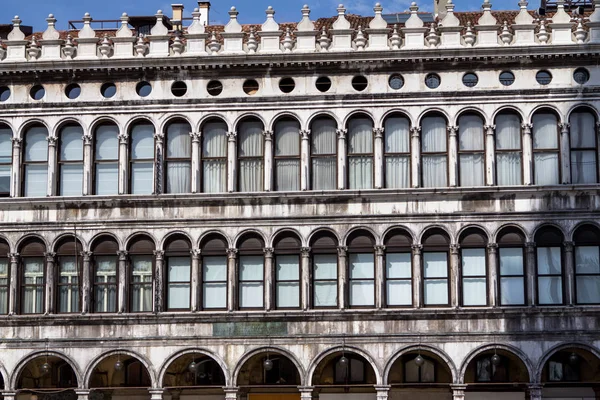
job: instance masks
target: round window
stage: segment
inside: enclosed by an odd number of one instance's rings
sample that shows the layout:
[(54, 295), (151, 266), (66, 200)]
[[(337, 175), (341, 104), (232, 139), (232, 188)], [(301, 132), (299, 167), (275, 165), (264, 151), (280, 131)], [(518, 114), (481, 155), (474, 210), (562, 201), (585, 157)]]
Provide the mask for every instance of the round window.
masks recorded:
[(426, 76), (425, 81), (426, 86), (431, 89), (434, 89), (439, 87), (441, 83), (441, 79), (440, 76), (434, 73), (431, 73)]
[(136, 93), (141, 97), (146, 97), (151, 94), (152, 90), (152, 87), (150, 83), (143, 81), (139, 82), (136, 86)]
[(74, 83), (67, 86), (66, 85), (65, 91), (65, 95), (70, 99), (75, 99), (79, 97), (81, 93), (81, 88), (78, 84)]
[(513, 84), (515, 81), (515, 77), (513, 73), (509, 71), (504, 71), (500, 73), (499, 78), (500, 83), (505, 86), (509, 86)]
[(254, 95), (258, 92), (259, 88), (259, 84), (256, 80), (252, 79), (251, 79), (244, 81), (243, 88), (244, 92), (248, 95)]
[(279, 86), (280, 90), (284, 93), (291, 93), (295, 88), (295, 82), (293, 78), (286, 77), (288, 78), (282, 78), (279, 82)]
[(478, 81), (478, 77), (475, 73), (469, 72), (465, 74), (464, 74), (462, 79), (463, 83), (466, 87), (474, 87), (477, 85)]
[(404, 80), (402, 76), (399, 74), (395, 74), (390, 77), (388, 82), (391, 89), (398, 90), (402, 88), (404, 84)]
[(330, 78), (326, 77), (318, 77), (315, 84), (317, 89), (321, 92), (325, 92), (329, 91), (332, 85)]
[(35, 100), (41, 100), (45, 95), (45, 90), (43, 86), (39, 85), (35, 85), (31, 88), (30, 93), (30, 97)]
[(8, 100), (10, 98), (11, 92), (9, 88), (5, 86), (1, 87), (0, 88), (0, 102), (4, 102)]
[(573, 76), (573, 80), (574, 78), (575, 82), (581, 85), (586, 83), (590, 80), (590, 75), (588, 70), (584, 68), (578, 68), (574, 71)]
[(177, 97), (181, 97), (184, 96), (187, 92), (187, 84), (181, 81), (177, 81), (172, 84), (171, 89), (172, 94)]
[(552, 76), (550, 72), (543, 70), (542, 71), (538, 71), (536, 74), (536, 80), (539, 84), (544, 85), (548, 85), (552, 80)]
[(362, 76), (355, 76), (352, 80), (352, 85), (355, 90), (359, 91), (363, 91), (367, 88), (368, 84), (368, 81), (366, 77)]
[(213, 80), (208, 83), (207, 88), (208, 93), (212, 96), (217, 96), (222, 93), (223, 89), (223, 84), (219, 81)]
[(112, 98), (116, 93), (117, 89), (115, 84), (111, 82), (107, 83), (106, 83), (101, 86), (101, 93), (104, 98)]

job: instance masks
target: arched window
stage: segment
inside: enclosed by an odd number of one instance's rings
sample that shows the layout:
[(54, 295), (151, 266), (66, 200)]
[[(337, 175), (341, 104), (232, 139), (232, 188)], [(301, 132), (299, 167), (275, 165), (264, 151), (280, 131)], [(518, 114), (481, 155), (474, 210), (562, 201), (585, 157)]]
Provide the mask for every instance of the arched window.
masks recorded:
[(47, 195), (48, 177), (48, 132), (45, 126), (37, 125), (28, 128), (25, 134), (24, 155), (23, 163), (24, 165), (24, 179), (23, 193), (25, 197), (42, 197)]
[(459, 128), (458, 137), (459, 147), (458, 145), (459, 157), (459, 186), (485, 186), (485, 176), (484, 172), (485, 168), (484, 121), (478, 114), (467, 113), (460, 116), (458, 120)]
[(46, 248), (43, 242), (38, 239), (31, 239), (24, 243), (19, 252), (21, 256), (21, 260), (20, 287), (21, 285), (20, 308), (21, 314), (40, 314), (44, 312), (45, 302), (44, 296), (46, 276), (45, 272), (45, 254)]
[(201, 247), (202, 261), (202, 309), (227, 309), (227, 259), (226, 252), (228, 247), (226, 241), (221, 237), (217, 235), (211, 235), (203, 240)]
[(368, 232), (362, 231), (355, 231), (348, 239), (349, 281), (349, 305), (352, 307), (366, 307), (375, 305), (375, 282), (374, 259), (374, 250), (375, 242), (372, 236)]
[(524, 247), (525, 238), (521, 231), (515, 228), (510, 227), (502, 230), (498, 235), (499, 279), (499, 283), (500, 305), (525, 305), (525, 286)]
[(486, 253), (487, 241), (485, 234), (477, 229), (468, 229), (460, 236), (460, 252), (462, 284), (462, 306), (484, 306), (488, 304), (487, 271), (487, 257)]
[(338, 242), (334, 235), (328, 232), (320, 232), (311, 241), (312, 267), (312, 302), (314, 308), (333, 308), (338, 306), (338, 252), (337, 250)]
[(99, 126), (95, 129), (95, 188), (95, 194), (100, 195), (113, 195), (118, 194), (119, 149), (119, 144), (118, 140), (119, 130), (116, 124), (107, 123)]
[(10, 277), (10, 261), (9, 257), (10, 251), (9, 245), (4, 241), (0, 241), (0, 314), (7, 314), (8, 312), (9, 299)]
[(558, 122), (555, 114), (548, 112), (539, 112), (533, 115), (532, 122), (533, 129), (532, 132), (533, 136), (534, 168), (534, 183), (537, 185), (552, 185), (560, 183), (559, 156), (559, 141)]
[(448, 187), (448, 165), (447, 142), (447, 123), (445, 118), (440, 115), (433, 114), (423, 118), (421, 123), (422, 127), (421, 132), (422, 174), (422, 183), (423, 187)]
[(130, 194), (153, 194), (153, 184), (154, 180), (153, 176), (154, 166), (154, 126), (150, 123), (136, 123), (131, 130), (130, 137)]
[(92, 250), (94, 256), (93, 263), (93, 295), (94, 311), (98, 313), (113, 313), (117, 311), (118, 291), (118, 257), (117, 253), (119, 249), (118, 243), (111, 237), (103, 237), (96, 240)]
[(129, 246), (128, 250), (130, 267), (129, 288), (129, 310), (132, 312), (148, 312), (152, 311), (153, 290), (152, 285), (154, 273), (154, 258), (153, 253), (155, 249), (155, 245), (152, 239), (146, 236), (139, 236), (134, 239)]
[(166, 153), (166, 193), (191, 193), (191, 141), (190, 132), (192, 132), (190, 125), (184, 121), (176, 121), (171, 123), (167, 126), (166, 133), (167, 146)]
[(264, 149), (263, 126), (262, 122), (256, 119), (247, 119), (239, 124), (238, 133), (239, 187), (239, 192), (257, 192), (263, 190), (263, 161)]
[(202, 138), (203, 142), (202, 149), (202, 154), (203, 192), (208, 193), (221, 193), (227, 191), (227, 148), (228, 144), (227, 131), (227, 126), (225, 122), (218, 120), (211, 120), (204, 125), (202, 131)]
[(250, 235), (240, 241), (239, 250), (238, 265), (239, 295), (239, 309), (258, 309), (264, 307), (264, 253), (263, 255), (264, 243), (261, 237)]
[(385, 277), (386, 283), (385, 287), (386, 295), (386, 305), (390, 307), (409, 306), (413, 305), (412, 290), (412, 254), (411, 250), (412, 242), (412, 238), (406, 233), (402, 231), (394, 231), (385, 238)]
[(59, 242), (56, 251), (57, 257), (56, 262), (57, 278), (56, 282), (57, 288), (56, 292), (57, 296), (57, 311), (60, 313), (75, 313), (80, 312), (80, 299), (81, 295), (80, 288), (81, 279), (82, 259), (81, 253), (83, 249), (80, 242), (75, 238), (71, 236), (65, 238)]
[(373, 123), (370, 118), (364, 117), (353, 117), (348, 122), (348, 169), (349, 189), (369, 189), (373, 188), (374, 171), (373, 156)]
[(300, 126), (299, 122), (293, 119), (286, 118), (279, 121), (275, 124), (275, 190), (280, 191), (296, 191), (300, 189)]
[(600, 304), (600, 229), (592, 225), (585, 225), (577, 229), (574, 235), (575, 253), (575, 268), (576, 302), (579, 304)]
[(167, 311), (180, 310), (189, 310), (191, 303), (191, 244), (187, 238), (182, 236), (174, 236), (168, 241), (165, 247), (165, 256), (167, 275), (167, 282), (166, 286), (167, 292), (166, 297)]
[(427, 232), (423, 238), (423, 250), (422, 254), (423, 260), (423, 298), (425, 306), (430, 306), (449, 305), (450, 301), (449, 282), (449, 270), (448, 257), (450, 240), (448, 236), (444, 231), (437, 229), (432, 229)]
[(521, 126), (521, 120), (518, 114), (511, 112), (501, 112), (496, 117), (495, 122), (496, 128), (495, 132), (496, 168), (497, 186), (503, 186), (522, 185), (522, 149)]
[(81, 126), (77, 125), (66, 125), (60, 131), (59, 171), (59, 194), (62, 196), (81, 196), (83, 192), (83, 130)]
[(408, 118), (401, 116), (391, 116), (385, 120), (384, 128), (385, 142), (385, 188), (406, 188), (410, 187), (410, 122)]
[(296, 235), (286, 232), (278, 237), (274, 247), (275, 253), (275, 280), (276, 308), (280, 309), (291, 308), (299, 308), (301, 296), (300, 291), (301, 272), (300, 267), (300, 251), (301, 243)]
[(580, 109), (572, 113), (569, 118), (570, 126), (570, 135), (571, 155), (570, 153), (572, 183), (577, 184), (590, 183), (594, 183), (598, 181), (596, 118), (594, 114), (584, 109)]
[(6, 197), (10, 196), (10, 189), (12, 165), (12, 137), (13, 137), (11, 129), (5, 125), (0, 125), (0, 197)]
[(337, 126), (336, 121), (330, 118), (325, 117), (315, 119), (311, 125), (311, 181), (313, 190), (332, 190), (336, 189), (337, 175), (336, 177), (337, 165), (336, 155), (337, 151)]
[(537, 265), (537, 284), (538, 302), (540, 305), (553, 304), (563, 304), (563, 267), (562, 259), (563, 235), (557, 228), (551, 227), (546, 227), (539, 229), (535, 236), (535, 241), (537, 249), (536, 257)]

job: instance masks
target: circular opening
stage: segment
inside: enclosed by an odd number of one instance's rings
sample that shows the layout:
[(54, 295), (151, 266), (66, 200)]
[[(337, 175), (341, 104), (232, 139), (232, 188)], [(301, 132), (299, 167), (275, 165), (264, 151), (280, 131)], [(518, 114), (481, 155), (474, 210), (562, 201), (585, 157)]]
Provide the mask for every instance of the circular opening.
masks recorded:
[(362, 76), (357, 76), (352, 79), (352, 85), (355, 90), (359, 91), (363, 91), (367, 88), (368, 84), (368, 81), (366, 77)]
[(574, 72), (573, 77), (576, 83), (580, 84), (584, 84), (588, 82), (590, 78), (590, 75), (588, 70), (584, 68), (577, 68)]
[(172, 84), (171, 89), (173, 95), (177, 97), (181, 97), (185, 95), (187, 91), (187, 86), (185, 82), (179, 81), (177, 81)]
[(547, 71), (543, 70), (536, 73), (536, 79), (538, 83), (542, 85), (546, 85), (550, 83), (552, 80), (552, 75)]
[(392, 89), (397, 90), (401, 89), (402, 88), (404, 84), (404, 80), (402, 76), (398, 74), (393, 74), (389, 79), (389, 85)]
[(222, 93), (223, 89), (223, 84), (219, 81), (213, 80), (208, 83), (207, 88), (208, 93), (213, 96), (216, 96)]
[(473, 87), (477, 85), (478, 81), (478, 77), (475, 73), (469, 72), (465, 74), (464, 74), (462, 79), (463, 83), (466, 87)]
[(81, 89), (79, 85), (75, 83), (69, 85), (65, 88), (65, 92), (66, 96), (70, 99), (75, 99), (79, 97), (81, 93)]
[(150, 83), (143, 81), (139, 82), (136, 86), (136, 90), (137, 94), (141, 97), (147, 97), (152, 91), (152, 87)]
[(1, 87), (0, 88), (0, 102), (3, 102), (9, 99), (11, 94), (11, 92), (9, 88), (5, 86)]
[(434, 89), (440, 86), (441, 82), (441, 78), (437, 74), (433, 73), (431, 73), (426, 76), (425, 81), (426, 86), (431, 89)]
[(30, 95), (32, 99), (37, 100), (41, 100), (45, 95), (45, 89), (40, 85), (35, 85), (31, 88), (30, 93)]
[(109, 98), (113, 97), (116, 93), (117, 89), (115, 84), (110, 82), (106, 83), (101, 86), (101, 93), (103, 97), (108, 98)]
[(321, 92), (326, 92), (330, 89), (332, 84), (330, 78), (326, 77), (319, 77), (316, 81), (316, 88)]
[(279, 87), (282, 92), (285, 93), (289, 93), (293, 91), (295, 87), (295, 81), (291, 78), (287, 77), (289, 78), (282, 78), (279, 83)]
[(509, 86), (513, 84), (515, 80), (515, 77), (513, 73), (509, 71), (503, 71), (499, 76), (500, 83), (505, 86)]
[(249, 79), (244, 82), (243, 87), (244, 92), (248, 95), (253, 95), (257, 93), (259, 89), (259, 85), (257, 81), (253, 79)]

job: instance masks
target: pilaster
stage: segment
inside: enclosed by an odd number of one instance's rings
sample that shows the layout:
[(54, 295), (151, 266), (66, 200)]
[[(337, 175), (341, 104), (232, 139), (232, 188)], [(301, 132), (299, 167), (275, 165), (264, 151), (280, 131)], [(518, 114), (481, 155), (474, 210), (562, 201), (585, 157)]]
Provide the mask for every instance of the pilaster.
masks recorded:
[(163, 311), (164, 303), (163, 297), (164, 281), (164, 251), (160, 250), (155, 250), (153, 253), (155, 257), (155, 275), (153, 291), (154, 291), (154, 312), (159, 313)]
[(536, 242), (526, 242), (525, 245), (525, 269), (526, 283), (525, 281), (526, 289), (526, 305), (535, 306), (537, 302), (536, 295), (536, 270), (535, 272), (536, 264), (536, 253)]
[(83, 135), (82, 140), (83, 138), (83, 185), (82, 192), (83, 196), (91, 194), (92, 182), (91, 175), (92, 177), (92, 142), (93, 138), (91, 134), (88, 133)]
[(227, 275), (228, 273), (227, 291), (228, 295), (227, 304), (228, 311), (234, 311), (236, 307), (235, 303), (237, 298), (237, 277), (236, 272), (237, 256), (238, 250), (234, 248), (227, 249), (228, 268)]
[(412, 289), (413, 295), (413, 304), (415, 308), (422, 308), (423, 304), (422, 287), (421, 283), (422, 279), (422, 244), (412, 244), (412, 274), (413, 280), (412, 278), (413, 285)]
[(489, 243), (487, 246), (488, 254), (487, 252), (488, 262), (488, 274), (489, 278), (488, 303), (491, 307), (496, 307), (499, 301), (498, 296), (497, 290), (498, 286), (498, 260), (497, 256), (498, 250), (498, 243)]
[(118, 275), (119, 279), (118, 286), (118, 306), (117, 313), (124, 313), (126, 310), (126, 298), (127, 288), (126, 286), (128, 274), (127, 267), (127, 263), (128, 251), (118, 251)]
[(563, 243), (564, 252), (565, 252), (564, 258), (565, 270), (565, 304), (571, 306), (577, 303), (575, 288), (575, 276), (574, 253), (574, 242), (567, 241)]
[(127, 133), (122, 133), (118, 135), (119, 145), (119, 158), (118, 162), (119, 166), (118, 169), (119, 173), (118, 182), (118, 186), (119, 194), (126, 194), (128, 191), (128, 147), (129, 137)]
[(11, 197), (22, 197), (21, 180), (21, 158), (22, 138), (12, 138), (12, 151), (11, 186)]
[(302, 302), (301, 306), (304, 311), (308, 310), (310, 306), (310, 282), (311, 278), (310, 263), (310, 247), (302, 247), (301, 250), (301, 302)]
[(310, 138), (311, 130), (300, 130), (301, 140), (301, 190), (304, 191), (309, 190), (310, 174)]
[(20, 257), (19, 253), (9, 253), (10, 260), (10, 264), (9, 299), (9, 315), (17, 314), (18, 308), (19, 300), (17, 296), (18, 290), (18, 274)]
[(92, 252), (84, 251), (80, 253), (82, 257), (82, 296), (81, 313), (86, 314), (90, 312), (91, 308), (91, 268), (91, 262)]
[(191, 193), (197, 193), (201, 191), (201, 177), (200, 160), (201, 148), (200, 150), (201, 142), (201, 133), (197, 132), (190, 132), (189, 134), (191, 138), (192, 145), (191, 150)]
[(155, 179), (154, 186), (154, 194), (162, 194), (164, 190), (163, 186), (164, 182), (164, 140), (165, 138), (163, 133), (158, 132), (154, 134), (155, 144), (155, 156), (154, 175)]
[(379, 400), (388, 400), (389, 391), (392, 387), (388, 385), (377, 385), (375, 386), (376, 394), (376, 399)]
[(465, 393), (467, 386), (468, 385), (451, 385), (452, 394), (453, 396), (453, 400), (465, 400)]
[(542, 385), (536, 384), (532, 384), (527, 387), (526, 394), (525, 398), (528, 400), (542, 400)]
[(458, 308), (461, 303), (460, 298), (460, 293), (459, 286), (460, 288), (459, 259), (459, 252), (460, 246), (457, 244), (450, 244), (450, 274), (449, 278), (450, 286), (450, 303), (453, 308)]
[(54, 295), (55, 281), (54, 277), (56, 257), (56, 253), (52, 252), (46, 252), (45, 255), (46, 264), (45, 267), (45, 309), (44, 311), (46, 315), (55, 313), (54, 300), (56, 296)]
[(199, 284), (200, 270), (200, 262), (201, 250), (195, 248), (190, 250), (191, 260), (191, 302), (190, 306), (192, 312), (196, 312), (200, 310), (199, 301), (199, 290), (200, 282)]
[(385, 250), (385, 246), (381, 245), (378, 245), (374, 247), (375, 253), (375, 305), (377, 309), (383, 308), (385, 304), (384, 294), (385, 292), (384, 288), (385, 282), (384, 260)]

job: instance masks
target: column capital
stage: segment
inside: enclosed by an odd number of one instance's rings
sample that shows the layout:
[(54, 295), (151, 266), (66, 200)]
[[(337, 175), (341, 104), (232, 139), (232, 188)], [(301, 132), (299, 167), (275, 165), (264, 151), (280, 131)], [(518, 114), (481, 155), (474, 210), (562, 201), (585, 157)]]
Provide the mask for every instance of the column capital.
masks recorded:
[(496, 129), (496, 125), (485, 125), (484, 128), (487, 135), (494, 135), (495, 129)]
[(53, 136), (49, 136), (45, 139), (48, 141), (48, 145), (51, 146), (55, 146), (57, 141), (57, 137)]
[(18, 262), (18, 260), (20, 256), (20, 254), (18, 253), (9, 253), (9, 256), (11, 260), (11, 262)]
[(162, 250), (154, 250), (153, 253), (156, 259), (159, 260), (163, 260), (165, 252)]
[(272, 258), (274, 255), (274, 249), (270, 247), (267, 247), (263, 249), (263, 252), (266, 258)]
[(527, 250), (529, 251), (533, 251), (536, 247), (536, 243), (534, 242), (526, 242), (524, 245)]
[(119, 258), (119, 261), (125, 261), (127, 259), (128, 253), (127, 251), (121, 250), (116, 252)]
[(414, 244), (410, 246), (414, 255), (420, 255), (422, 251), (423, 246), (420, 244)]
[(46, 257), (46, 261), (49, 262), (54, 262), (56, 258), (56, 253), (54, 252), (48, 252), (44, 253), (44, 255)]
[(228, 132), (227, 134), (228, 142), (235, 142), (237, 139), (237, 132), (233, 131), (234, 132)]
[(447, 131), (450, 136), (456, 136), (458, 132), (459, 128), (458, 126), (447, 126)]
[(298, 388), (299, 392), (304, 393), (311, 392), (315, 389), (314, 388), (313, 386), (298, 386)]
[(79, 253), (82, 257), (84, 261), (89, 261), (91, 258), (93, 254), (91, 251), (83, 251)]
[(191, 138), (193, 143), (199, 143), (201, 139), (202, 133), (200, 132), (189, 132), (189, 134)]
[(451, 389), (455, 392), (463, 392), (462, 394), (464, 395), (464, 391), (466, 390), (468, 385), (464, 384), (452, 384), (454, 385), (450, 385)]
[(344, 140), (346, 139), (347, 129), (337, 129), (336, 132), (338, 139), (342, 139)]
[(494, 254), (497, 252), (498, 248), (498, 244), (496, 243), (488, 243), (487, 248), (489, 252), (489, 253)]
[(383, 256), (385, 252), (386, 246), (382, 245), (376, 245), (375, 247), (374, 245), (375, 254), (378, 256)]
[(299, 133), (301, 137), (302, 140), (309, 140), (311, 134), (311, 130), (300, 130)]
[(265, 141), (271, 141), (273, 137), (273, 131), (267, 130), (266, 130), (262, 132), (265, 139)]
[(458, 253), (460, 249), (460, 245), (458, 244), (452, 244), (449, 246), (451, 254), (455, 255), (458, 254)]
[(21, 147), (23, 139), (21, 138), (14, 138), (14, 137), (11, 139), (14, 147)]
[(92, 143), (93, 138), (91, 134), (85, 134), (82, 136), (83, 144), (86, 145), (91, 145)]
[(521, 126), (522, 129), (524, 134), (531, 134), (532, 124), (523, 123)]
[(421, 127), (419, 126), (415, 126), (411, 128), (410, 127), (411, 136), (414, 137), (420, 137), (421, 129)]
[(308, 258), (310, 255), (311, 248), (309, 247), (301, 247), (301, 256), (304, 257)]
[(194, 248), (190, 250), (190, 253), (193, 259), (199, 259), (201, 255), (201, 250), (197, 248)]
[(129, 135), (126, 133), (120, 133), (118, 136), (119, 144), (128, 144)]
[(225, 251), (227, 252), (227, 257), (230, 259), (234, 259), (237, 257), (238, 249), (234, 248), (229, 248)]
[(566, 134), (569, 133), (570, 125), (569, 123), (559, 123), (558, 126), (560, 127), (561, 131), (562, 134)]
[(348, 247), (346, 246), (338, 246), (337, 249), (339, 258), (340, 257), (346, 257), (347, 255)]
[(574, 242), (570, 241), (566, 241), (563, 243), (564, 249), (565, 247), (565, 252), (573, 252), (575, 244)]
[(378, 128), (373, 128), (373, 131), (375, 138), (382, 138), (384, 133), (384, 128), (382, 127)]
[(165, 135), (163, 133), (159, 132), (158, 132), (154, 134), (154, 139), (158, 142), (162, 143), (164, 140)]

